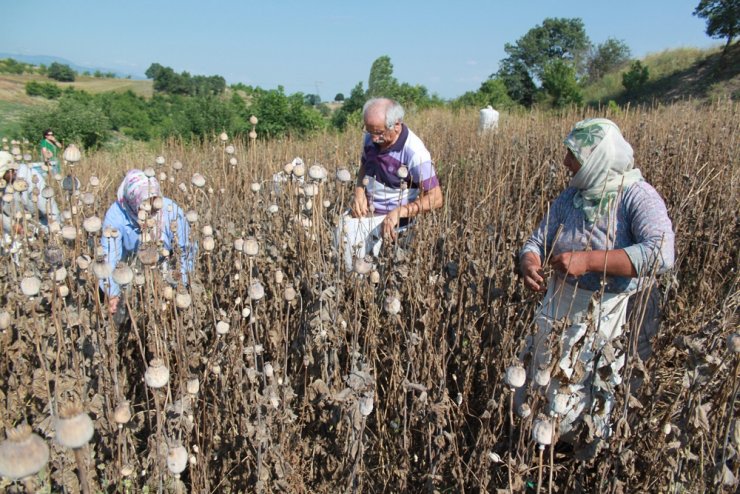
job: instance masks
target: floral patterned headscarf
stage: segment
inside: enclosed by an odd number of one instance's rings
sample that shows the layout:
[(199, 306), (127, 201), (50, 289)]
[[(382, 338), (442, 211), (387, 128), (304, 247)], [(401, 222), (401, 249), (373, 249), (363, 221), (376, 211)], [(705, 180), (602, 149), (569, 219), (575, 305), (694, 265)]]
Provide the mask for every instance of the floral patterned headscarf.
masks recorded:
[(570, 185), (578, 190), (572, 202), (577, 209), (582, 209), (588, 221), (593, 222), (606, 212), (620, 191), (643, 179), (640, 170), (634, 168), (633, 150), (629, 143), (625, 140), (616, 124), (608, 119), (594, 118), (578, 122), (565, 139), (564, 143), (582, 166), (571, 180)]
[(5, 151), (0, 151), (0, 180), (8, 170), (13, 169), (17, 169), (18, 167), (14, 160), (13, 156), (9, 153)]
[(134, 221), (138, 221), (138, 214), (139, 208), (144, 201), (150, 198), (161, 196), (160, 184), (155, 177), (148, 177), (143, 171), (136, 169), (132, 169), (127, 174), (118, 189), (117, 196), (117, 201)]

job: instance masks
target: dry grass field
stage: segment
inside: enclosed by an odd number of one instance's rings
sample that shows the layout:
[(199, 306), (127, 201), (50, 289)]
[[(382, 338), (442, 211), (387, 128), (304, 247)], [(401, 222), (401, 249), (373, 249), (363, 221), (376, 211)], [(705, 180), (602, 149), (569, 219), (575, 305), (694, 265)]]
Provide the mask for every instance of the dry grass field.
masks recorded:
[[(65, 193), (55, 181), (56, 199), (77, 234), (18, 238), (17, 253), (0, 257), (0, 427), (4, 432), (26, 422), (52, 449), (43, 471), (20, 482), (0, 481), (0, 488), (49, 492), (183, 492), (535, 492), (541, 474), (543, 492), (735, 492), (740, 471), (740, 356), (736, 339), (740, 290), (738, 282), (740, 106), (727, 101), (704, 105), (682, 104), (603, 115), (616, 121), (635, 150), (637, 167), (665, 199), (676, 233), (676, 266), (660, 279), (663, 321), (650, 359), (644, 363), (631, 351), (613, 419), (614, 435), (595, 457), (581, 460), (558, 442), (540, 455), (531, 433), (533, 419), (545, 409), (535, 387), (528, 392), (532, 414), (523, 418), (510, 410), (510, 394), (503, 377), (533, 330), (532, 316), (540, 297), (525, 290), (517, 276), (515, 255), (552, 200), (567, 185), (562, 139), (575, 122), (594, 113), (503, 115), (498, 134), (476, 135), (476, 112), (432, 111), (408, 116), (408, 124), (430, 148), (445, 192), (445, 208), (419, 219), (410, 248), (388, 245), (374, 262), (375, 276), (341, 272), (331, 237), (339, 214), (348, 206), (352, 185), (335, 180), (337, 169), (357, 170), (361, 136), (359, 129), (302, 140), (240, 142), (213, 140), (197, 146), (170, 141), (154, 152), (145, 147), (92, 153), (64, 171), (78, 177), (83, 187), (75, 194)], [(81, 225), (89, 216), (103, 217), (127, 168), (154, 168), (165, 194), (191, 213), (191, 236), (200, 247), (190, 285), (170, 288), (157, 270), (132, 262), (136, 275), (124, 298), (131, 319), (120, 324), (109, 318), (97, 292), (95, 249), (102, 232), (87, 233)], [(81, 413), (92, 419), (95, 431), (91, 441), (74, 450), (63, 447), (54, 438), (63, 418)], [(296, 157), (327, 169), (328, 179), (309, 187), (310, 179), (274, 183), (272, 177)], [(166, 385), (153, 389), (144, 379), (165, 366), (170, 373)], [(29, 297), (21, 292), (31, 277), (41, 281), (39, 293)], [(400, 301), (400, 312), (385, 309), (391, 298)], [(196, 172), (206, 178), (203, 188), (192, 184)]]

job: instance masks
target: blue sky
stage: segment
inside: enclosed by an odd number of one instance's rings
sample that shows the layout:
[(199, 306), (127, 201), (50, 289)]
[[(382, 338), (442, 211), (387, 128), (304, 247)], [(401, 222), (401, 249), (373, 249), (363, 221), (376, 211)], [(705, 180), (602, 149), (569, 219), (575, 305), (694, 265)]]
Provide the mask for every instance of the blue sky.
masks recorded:
[(190, 0), (1, 0), (4, 26), (0, 30), (0, 53), (60, 56), (78, 65), (109, 68), (140, 75), (154, 62), (196, 75), (223, 75), (229, 83), (241, 82), (271, 90), (282, 84), (286, 92), (318, 93), (326, 101), (340, 92), (347, 96), (360, 80), (365, 88), (372, 61), (387, 54), (394, 65), (394, 76), (401, 82), (424, 85), (429, 91), (447, 99), (475, 89), (497, 69), (500, 60), (505, 57), (504, 44), (514, 42), (547, 17), (581, 17), (590, 40), (596, 44), (612, 37), (625, 41), (636, 58), (671, 48), (716, 46), (723, 41), (710, 39), (704, 32), (705, 21), (691, 15), (699, 0), (628, 0), (605, 2), (566, 0), (470, 1), (352, 0), (224, 0), (217, 2)]

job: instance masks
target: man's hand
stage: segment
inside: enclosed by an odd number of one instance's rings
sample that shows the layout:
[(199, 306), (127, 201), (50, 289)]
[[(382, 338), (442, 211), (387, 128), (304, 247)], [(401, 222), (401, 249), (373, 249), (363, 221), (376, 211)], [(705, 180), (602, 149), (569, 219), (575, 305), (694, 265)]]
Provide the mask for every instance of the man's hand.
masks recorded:
[(382, 226), (382, 234), (383, 238), (390, 239), (395, 241), (397, 237), (396, 227), (399, 225), (400, 217), (400, 208), (396, 208), (386, 215), (383, 221)]
[(551, 266), (562, 273), (577, 277), (589, 272), (589, 252), (580, 251), (578, 252), (565, 252), (553, 257), (550, 261)]
[(120, 296), (114, 296), (109, 298), (109, 312), (112, 316), (116, 313), (120, 300)]
[(522, 256), (520, 267), (524, 283), (526, 287), (533, 291), (538, 292), (544, 291), (546, 288), (544, 281), (544, 274), (541, 263), (540, 257), (532, 252), (527, 252)]
[(363, 217), (367, 216), (369, 212), (367, 198), (365, 191), (363, 187), (355, 187), (354, 196), (351, 207), (351, 215), (356, 218)]

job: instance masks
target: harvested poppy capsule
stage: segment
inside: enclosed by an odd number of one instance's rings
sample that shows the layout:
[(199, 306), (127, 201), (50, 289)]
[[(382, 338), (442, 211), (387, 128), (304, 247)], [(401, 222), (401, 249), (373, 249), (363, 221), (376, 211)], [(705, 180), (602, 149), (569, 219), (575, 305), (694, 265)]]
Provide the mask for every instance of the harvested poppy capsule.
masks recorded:
[(23, 294), (29, 297), (34, 297), (39, 293), (41, 285), (41, 281), (35, 276), (27, 276), (22, 279), (20, 286)]
[(100, 230), (102, 226), (102, 222), (100, 218), (96, 216), (92, 216), (87, 218), (83, 221), (83, 228), (89, 233), (96, 233)]
[(178, 444), (168, 449), (167, 458), (167, 466), (170, 472), (176, 476), (183, 472), (187, 466), (188, 462), (188, 454), (184, 446)]
[(94, 434), (94, 425), (88, 414), (84, 413), (81, 406), (77, 403), (64, 405), (60, 410), (59, 416), (55, 421), (55, 437), (58, 443), (65, 447), (72, 449), (77, 449), (82, 447), (88, 443)]
[(144, 376), (146, 384), (150, 387), (156, 389), (164, 387), (169, 381), (169, 370), (164, 364), (163, 360), (156, 358), (151, 360), (149, 366), (148, 366)]
[(113, 415), (114, 421), (118, 424), (119, 428), (129, 422), (132, 416), (129, 401), (123, 401), (117, 405), (114, 411)]
[(535, 441), (542, 448), (552, 443), (553, 428), (549, 419), (542, 418), (535, 420), (532, 430), (532, 436)]
[(509, 366), (506, 371), (505, 380), (506, 384), (513, 388), (519, 388), (525, 384), (526, 378), (526, 372), (523, 367), (514, 365), (515, 366)]
[(350, 172), (346, 169), (345, 168), (341, 168), (337, 170), (336, 175), (337, 180), (342, 183), (347, 183), (351, 181), (352, 180)]
[(35, 474), (41, 470), (47, 463), (49, 458), (49, 448), (43, 439), (32, 431), (30, 426), (25, 423), (7, 430), (7, 439), (0, 444), (0, 476), (16, 481)]
[(81, 160), (81, 153), (78, 147), (74, 144), (70, 144), (65, 150), (63, 154), (63, 159), (71, 164), (75, 164)]

